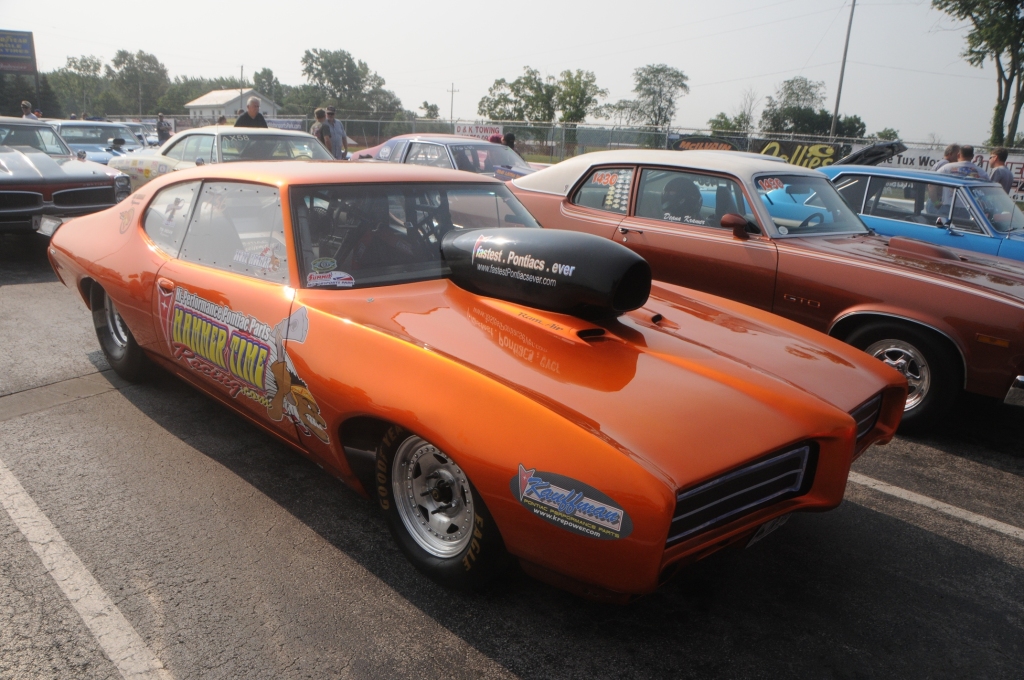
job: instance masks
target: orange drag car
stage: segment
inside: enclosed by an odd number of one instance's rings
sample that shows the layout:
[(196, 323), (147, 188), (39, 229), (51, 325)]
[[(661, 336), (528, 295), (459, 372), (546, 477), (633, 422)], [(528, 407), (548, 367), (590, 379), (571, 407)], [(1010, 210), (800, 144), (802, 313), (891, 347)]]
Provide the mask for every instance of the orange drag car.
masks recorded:
[(652, 286), (647, 262), (621, 245), (586, 234), (542, 230), (501, 182), (455, 171), (404, 166), (283, 162), (206, 166), (156, 179), (118, 207), (65, 224), (54, 234), (49, 251), (54, 270), (91, 308), (102, 349), (118, 374), (135, 381), (153, 361), (230, 407), (374, 500), (406, 557), (430, 577), (451, 587), (477, 587), (516, 560), (537, 577), (592, 597), (620, 600), (652, 591), (679, 566), (730, 544), (759, 539), (791, 512), (827, 510), (841, 503), (851, 461), (871, 443), (889, 441), (901, 417), (907, 384), (897, 372), (836, 340), (747, 306), (670, 285)]

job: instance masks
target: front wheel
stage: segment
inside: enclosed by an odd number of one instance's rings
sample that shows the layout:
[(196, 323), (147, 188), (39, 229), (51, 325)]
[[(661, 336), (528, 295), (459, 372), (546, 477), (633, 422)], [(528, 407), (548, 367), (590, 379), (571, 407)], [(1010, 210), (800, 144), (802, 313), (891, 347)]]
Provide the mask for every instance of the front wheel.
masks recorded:
[(105, 291), (96, 287), (92, 294), (93, 319), (98, 340), (105, 357), (113, 370), (122, 378), (130, 382), (138, 382), (144, 378), (149, 368), (148, 360), (134, 338), (114, 304)]
[(398, 546), (415, 567), (440, 584), (453, 589), (474, 590), (481, 588), (506, 569), (510, 561), (499, 532), (479, 493), (455, 460), (425, 440), (394, 425), (387, 431), (378, 448), (376, 466), (377, 500)]
[(908, 394), (902, 422), (907, 428), (915, 428), (934, 423), (951, 408), (961, 389), (963, 377), (958, 358), (954, 351), (928, 331), (899, 323), (877, 322), (858, 328), (846, 338), (847, 342), (882, 361), (902, 374), (908, 381)]

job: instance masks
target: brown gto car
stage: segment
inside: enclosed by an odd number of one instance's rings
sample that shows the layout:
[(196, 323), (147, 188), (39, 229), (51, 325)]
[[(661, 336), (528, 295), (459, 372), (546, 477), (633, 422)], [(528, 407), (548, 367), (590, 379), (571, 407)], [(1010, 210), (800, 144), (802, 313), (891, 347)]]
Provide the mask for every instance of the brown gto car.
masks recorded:
[(544, 227), (588, 232), (620, 242), (648, 259), (656, 279), (712, 293), (767, 310), (835, 336), (890, 364), (907, 378), (909, 387), (904, 422), (921, 426), (948, 411), (961, 389), (1024, 406), (1024, 268), (1011, 261), (907, 239), (876, 236), (858, 218), (822, 174), (765, 157), (736, 152), (631, 150), (585, 154), (510, 183), (513, 191)]

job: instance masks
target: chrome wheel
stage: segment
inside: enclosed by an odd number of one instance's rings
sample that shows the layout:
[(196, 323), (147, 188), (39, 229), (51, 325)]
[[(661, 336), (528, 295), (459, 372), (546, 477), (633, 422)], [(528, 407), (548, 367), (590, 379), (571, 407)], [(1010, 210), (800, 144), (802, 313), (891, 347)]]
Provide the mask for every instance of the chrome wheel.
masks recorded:
[(896, 339), (885, 339), (873, 343), (866, 347), (864, 351), (882, 361), (902, 374), (908, 381), (908, 393), (905, 407), (905, 411), (910, 411), (921, 403), (927, 395), (931, 384), (931, 371), (923, 353), (914, 346), (904, 341)]
[(446, 558), (461, 553), (472, 538), (474, 515), (473, 498), (467, 478), (459, 466), (443, 452), (419, 437), (411, 436), (400, 445), (395, 455), (392, 466), (392, 485), (398, 513), (408, 533), (420, 547), (435, 557)]
[(104, 292), (104, 307), (105, 311), (106, 325), (112, 340), (117, 347), (123, 349), (128, 346), (129, 338), (129, 334), (127, 328), (109, 296)]

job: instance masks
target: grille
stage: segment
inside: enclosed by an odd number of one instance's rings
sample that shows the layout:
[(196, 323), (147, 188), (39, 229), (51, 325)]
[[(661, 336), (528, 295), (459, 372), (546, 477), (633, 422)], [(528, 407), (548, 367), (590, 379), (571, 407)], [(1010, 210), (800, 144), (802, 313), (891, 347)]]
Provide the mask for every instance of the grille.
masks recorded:
[(10, 211), (30, 209), (41, 206), (43, 202), (43, 198), (41, 194), (32, 192), (0, 191), (0, 211)]
[(776, 453), (692, 488), (679, 492), (666, 546), (671, 546), (700, 532), (709, 530), (779, 501), (805, 493), (812, 483), (817, 454), (817, 444), (806, 442), (780, 453)]
[(860, 444), (862, 440), (873, 428), (878, 418), (882, 399), (880, 394), (879, 394), (853, 410), (850, 414), (856, 422), (856, 431), (857, 443)]
[(55, 205), (63, 207), (71, 207), (105, 205), (112, 205), (116, 203), (113, 187), (98, 187), (94, 188), (72, 189), (53, 193), (53, 200)]

